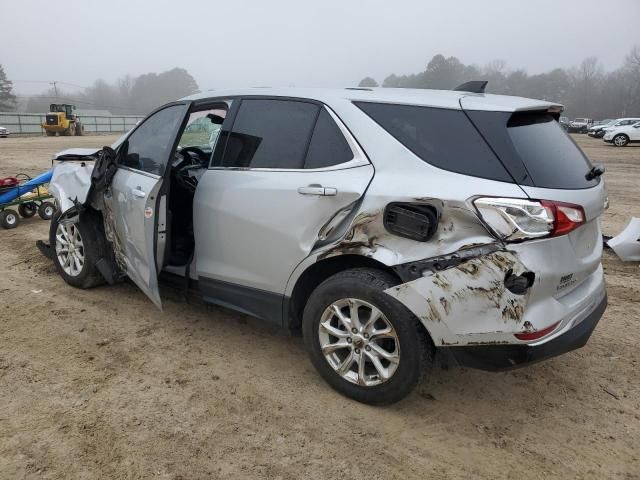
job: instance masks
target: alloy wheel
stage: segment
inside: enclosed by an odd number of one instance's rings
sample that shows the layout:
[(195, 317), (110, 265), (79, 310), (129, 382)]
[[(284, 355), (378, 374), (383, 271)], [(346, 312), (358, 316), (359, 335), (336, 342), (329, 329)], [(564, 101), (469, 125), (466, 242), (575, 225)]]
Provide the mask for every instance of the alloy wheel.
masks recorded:
[(346, 380), (357, 385), (370, 387), (381, 384), (389, 380), (397, 370), (400, 360), (400, 345), (398, 336), (392, 324), (380, 310), (370, 303), (355, 298), (345, 298), (334, 302), (326, 308), (321, 317), (318, 329), (318, 338), (322, 352), (326, 360), (336, 373)]
[(621, 135), (614, 138), (614, 142), (616, 146), (625, 146), (627, 142), (625, 137)]
[(84, 265), (85, 259), (84, 245), (77, 223), (59, 223), (56, 230), (56, 243), (55, 248), (57, 259), (64, 272), (68, 275), (74, 277), (80, 274)]

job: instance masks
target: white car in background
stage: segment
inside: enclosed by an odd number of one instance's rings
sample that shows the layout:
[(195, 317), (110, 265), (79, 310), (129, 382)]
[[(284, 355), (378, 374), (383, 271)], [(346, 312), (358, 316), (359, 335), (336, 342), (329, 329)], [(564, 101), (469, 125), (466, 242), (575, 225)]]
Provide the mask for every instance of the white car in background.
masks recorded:
[(612, 143), (616, 146), (622, 147), (634, 142), (640, 142), (640, 121), (638, 121), (631, 125), (620, 126), (613, 129), (607, 130), (603, 139), (606, 143)]
[(9, 134), (10, 133), (8, 129), (0, 126), (0, 137), (7, 138)]
[(632, 125), (640, 121), (640, 118), (636, 117), (630, 118), (620, 118), (613, 120), (607, 124), (600, 125), (589, 128), (588, 135), (597, 138), (603, 138), (607, 131), (615, 129), (619, 127), (623, 127)]

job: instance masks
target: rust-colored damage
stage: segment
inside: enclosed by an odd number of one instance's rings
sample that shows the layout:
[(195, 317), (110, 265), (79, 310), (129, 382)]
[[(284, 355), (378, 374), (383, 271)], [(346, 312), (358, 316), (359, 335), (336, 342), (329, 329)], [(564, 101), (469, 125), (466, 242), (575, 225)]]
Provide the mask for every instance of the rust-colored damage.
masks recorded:
[[(491, 253), (468, 259), (457, 266), (436, 272), (426, 272), (424, 276), (386, 291), (405, 305), (424, 322), (429, 330), (429, 322), (444, 323), (452, 333), (463, 335), (477, 333), (520, 331), (524, 329), (523, 320), (529, 295), (516, 295), (506, 288), (504, 281), (509, 272), (518, 275), (528, 271), (513, 251), (496, 251)], [(501, 340), (490, 340), (481, 340), (482, 344), (498, 344)], [(452, 339), (443, 343), (452, 344)]]
[(372, 256), (376, 251), (379, 245), (379, 239), (386, 234), (380, 218), (381, 214), (380, 209), (368, 212), (362, 212), (355, 217), (349, 229), (342, 240), (335, 246), (319, 255), (319, 259), (346, 254), (358, 254), (366, 256)]

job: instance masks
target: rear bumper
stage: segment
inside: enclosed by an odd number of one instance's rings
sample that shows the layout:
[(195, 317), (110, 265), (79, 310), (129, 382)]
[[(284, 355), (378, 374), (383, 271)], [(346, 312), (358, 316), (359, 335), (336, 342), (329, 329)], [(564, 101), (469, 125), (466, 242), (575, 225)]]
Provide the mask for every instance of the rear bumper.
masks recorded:
[(607, 299), (606, 294), (601, 302), (583, 319), (575, 326), (563, 334), (545, 343), (534, 346), (526, 345), (488, 345), (457, 347), (442, 347), (438, 350), (447, 350), (456, 360), (460, 364), (467, 367), (493, 371), (507, 370), (524, 366), (551, 358), (582, 347), (586, 344), (592, 333), (607, 307)]

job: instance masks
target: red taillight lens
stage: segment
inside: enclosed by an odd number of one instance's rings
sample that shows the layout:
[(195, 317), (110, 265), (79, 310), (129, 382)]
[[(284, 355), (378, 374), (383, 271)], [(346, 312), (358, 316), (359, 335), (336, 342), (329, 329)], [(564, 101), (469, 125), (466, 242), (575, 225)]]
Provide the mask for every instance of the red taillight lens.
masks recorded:
[(557, 236), (566, 234), (574, 230), (585, 223), (585, 213), (582, 206), (568, 203), (545, 200), (539, 201), (554, 219), (553, 225), (553, 229), (550, 233), (550, 236)]
[(527, 341), (535, 340), (543, 337), (550, 333), (556, 329), (560, 322), (558, 322), (544, 329), (535, 332), (519, 333), (513, 335), (520, 340)]

